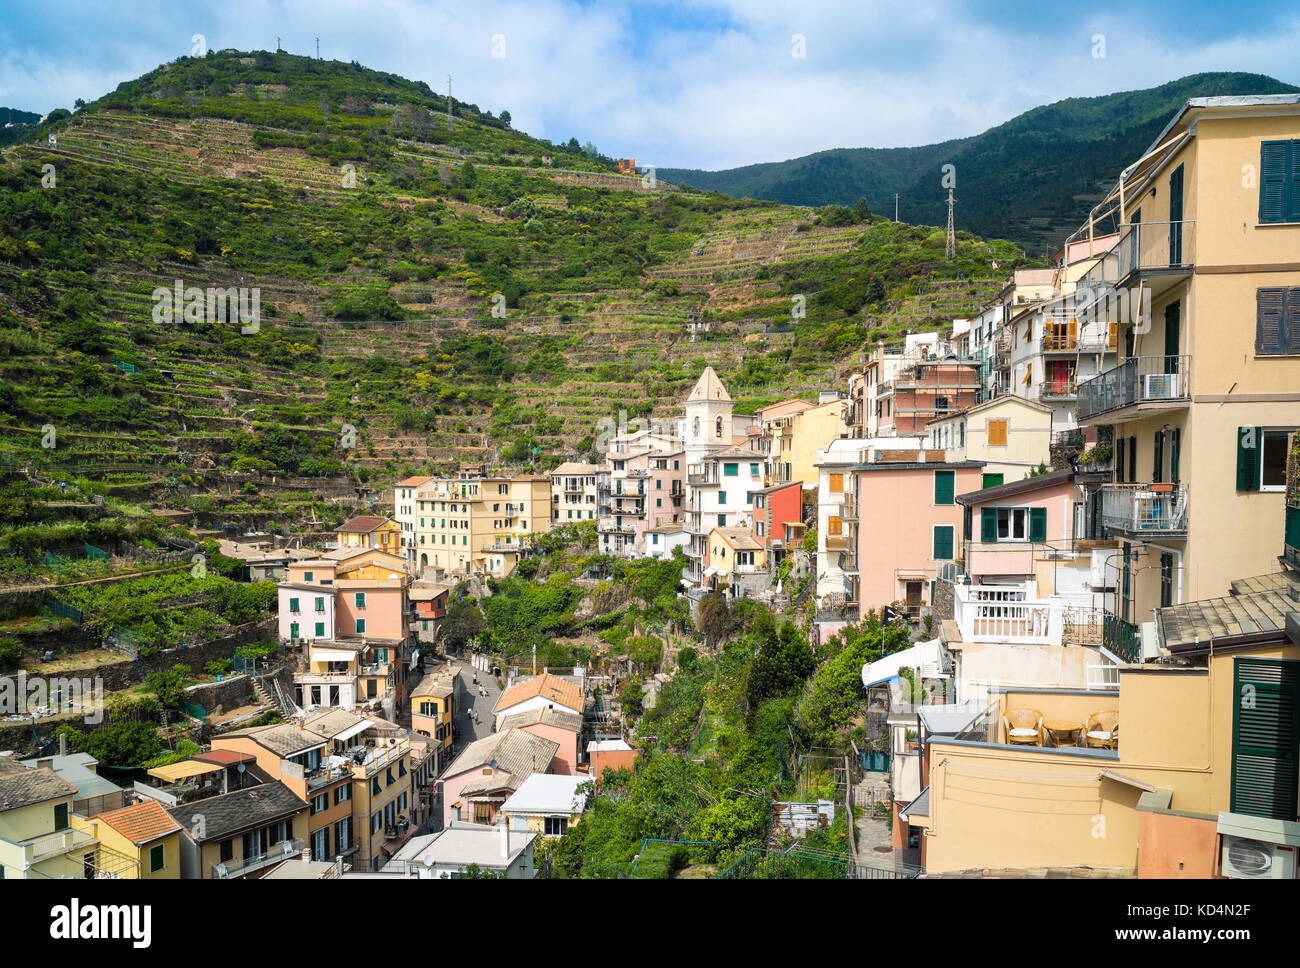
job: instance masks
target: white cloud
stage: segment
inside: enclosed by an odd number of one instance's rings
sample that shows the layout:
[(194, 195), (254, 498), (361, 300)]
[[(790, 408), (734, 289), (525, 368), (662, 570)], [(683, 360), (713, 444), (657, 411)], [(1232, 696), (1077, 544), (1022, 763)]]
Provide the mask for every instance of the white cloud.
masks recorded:
[[(99, 95), (188, 50), (192, 33), (205, 33), (210, 48), (273, 49), (277, 33), (288, 51), (311, 54), (319, 34), (322, 55), (420, 79), (443, 92), (451, 72), (456, 96), (493, 112), (509, 108), (515, 127), (554, 140), (592, 140), (605, 152), (663, 166), (724, 167), (786, 158), (832, 147), (917, 145), (972, 135), (1043, 102), (1150, 86), (1206, 70), (1249, 70), (1296, 81), (1294, 51), (1300, 48), (1300, 18), (1252, 35), (1208, 39), (1182, 48), (1172, 47), (1165, 25), (1169, 11), (1089, 8), (1067, 17), (989, 19), (923, 4), (699, 0), (682, 4), (582, 4), (574, 0), (477, 0), (472, 4), (410, 0), (208, 3), (190, 12), (156, 0), (127, 7), (66, 0), (0, 28), (0, 104), (42, 111)], [(1093, 33), (1107, 34), (1107, 57), (1091, 57)], [(791, 34), (806, 37), (807, 58), (791, 58)], [(492, 58), (492, 38), (504, 34), (506, 58)]]

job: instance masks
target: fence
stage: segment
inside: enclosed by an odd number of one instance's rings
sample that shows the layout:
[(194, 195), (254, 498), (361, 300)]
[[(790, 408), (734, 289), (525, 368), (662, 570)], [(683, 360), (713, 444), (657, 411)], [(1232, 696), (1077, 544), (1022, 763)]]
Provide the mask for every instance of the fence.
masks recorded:
[(890, 868), (872, 866), (801, 851), (780, 852), (766, 847), (748, 850), (719, 875), (717, 879), (911, 879), (919, 876), (919, 869), (907, 865), (896, 865)]

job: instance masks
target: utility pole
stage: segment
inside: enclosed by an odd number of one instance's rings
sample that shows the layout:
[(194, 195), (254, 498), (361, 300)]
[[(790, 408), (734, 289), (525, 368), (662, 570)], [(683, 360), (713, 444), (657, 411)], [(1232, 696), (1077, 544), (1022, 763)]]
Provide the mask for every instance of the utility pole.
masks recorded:
[(277, 53), (281, 52), (281, 38), (277, 34), (277, 40), (276, 51)]
[(949, 187), (948, 200), (948, 210), (946, 234), (946, 256), (949, 260), (955, 258), (956, 248), (954, 210), (954, 201), (953, 189)]
[(896, 211), (894, 220), (896, 224), (899, 220), (899, 194), (895, 193)]
[(319, 46), (319, 37), (315, 37), (316, 45), (316, 56), (318, 60), (320, 59)]
[(449, 72), (448, 77), (448, 87), (447, 106), (448, 124), (449, 128), (453, 126), (452, 94), (452, 83), (453, 77)]
[(531, 648), (532, 658), (532, 675), (536, 676), (536, 645), (534, 641)]

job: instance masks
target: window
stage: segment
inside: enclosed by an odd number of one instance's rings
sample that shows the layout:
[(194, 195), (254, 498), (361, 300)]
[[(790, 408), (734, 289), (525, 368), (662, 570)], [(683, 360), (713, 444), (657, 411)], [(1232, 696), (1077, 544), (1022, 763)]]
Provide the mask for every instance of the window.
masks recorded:
[(313, 578), (313, 572), (307, 570), (304, 574), (304, 582), (308, 583), (312, 582)]
[(54, 828), (56, 831), (66, 829), (69, 825), (69, 805), (65, 803), (61, 803), (54, 806)]
[(1002, 541), (1028, 541), (1042, 542), (1046, 540), (1047, 521), (1045, 508), (1000, 508), (982, 508), (981, 513), (981, 541), (987, 543), (996, 543)]
[(362, 592), (357, 592), (355, 595), (355, 607), (359, 609), (364, 609), (366, 606), (366, 593)]
[(298, 639), (300, 636), (300, 624), (295, 622), (290, 624), (290, 635), (291, 639)]
[(366, 631), (366, 619), (362, 618), (358, 618), (356, 621), (356, 630), (357, 634), (364, 634)]
[(1126, 438), (1118, 437), (1115, 443), (1115, 481), (1118, 483), (1124, 483), (1124, 471), (1126, 464)]
[(829, 476), (829, 491), (832, 493), (843, 493), (844, 487), (843, 481), (845, 476), (841, 473), (831, 473)]
[(334, 800), (335, 806), (351, 800), (351, 782), (346, 782), (335, 789), (334, 794)]
[(312, 797), (310, 804), (310, 813), (313, 815), (326, 811), (329, 807), (329, 793), (325, 792)]
[(715, 427), (715, 436), (719, 438), (723, 437), (723, 420), (721, 416), (716, 418)]
[(1007, 446), (1008, 422), (1005, 418), (997, 420), (989, 420), (987, 424), (988, 430), (988, 444), (991, 446)]
[(314, 603), (314, 610), (318, 613), (323, 613), (325, 610), (325, 601), (323, 597), (316, 597)]
[(954, 505), (955, 493), (955, 471), (946, 470), (944, 471), (936, 471), (934, 475), (934, 505)]
[(371, 818), (370, 831), (372, 835), (378, 832), (383, 826), (383, 811), (376, 811)]
[(829, 516), (827, 523), (827, 533), (830, 535), (838, 535), (842, 534), (842, 520), (837, 516)]
[(1162, 552), (1160, 558), (1160, 607), (1167, 607), (1174, 604), (1173, 586), (1174, 582), (1174, 554), (1167, 552)]
[(289, 598), (289, 611), (293, 614), (300, 614), (300, 609), (299, 598)]
[(987, 488), (995, 486), (999, 486), (1004, 483), (1004, 473), (986, 473), (982, 475), (982, 488)]
[(944, 526), (935, 526), (933, 533), (933, 558), (940, 561), (953, 560), (954, 530), (953, 526)]
[(1239, 427), (1237, 435), (1236, 489), (1248, 491), (1262, 490), (1277, 491), (1285, 489), (1289, 430), (1265, 430), (1260, 427)]
[(1296, 222), (1300, 221), (1300, 140), (1262, 141), (1261, 146), (1259, 221), (1265, 224)]
[(1257, 288), (1257, 311), (1255, 351), (1257, 355), (1277, 355), (1300, 354), (1300, 287)]
[(727, 502), (727, 492), (723, 491), (718, 491), (717, 502), (719, 506), (725, 505)]
[(544, 820), (544, 835), (549, 836), (564, 836), (567, 832), (568, 818), (560, 817), (546, 817)]
[(325, 623), (321, 622), (317, 622), (315, 625), (315, 637), (324, 637), (325, 633)]
[(724, 463), (724, 476), (738, 476), (738, 463)]

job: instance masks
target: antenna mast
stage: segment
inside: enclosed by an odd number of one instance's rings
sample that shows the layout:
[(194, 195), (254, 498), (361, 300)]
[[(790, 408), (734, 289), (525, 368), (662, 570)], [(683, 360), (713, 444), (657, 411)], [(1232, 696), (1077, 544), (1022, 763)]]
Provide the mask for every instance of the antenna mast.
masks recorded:
[(955, 258), (956, 250), (956, 246), (954, 212), (954, 198), (953, 189), (949, 188), (947, 204), (948, 208), (946, 232), (946, 256), (949, 260)]

